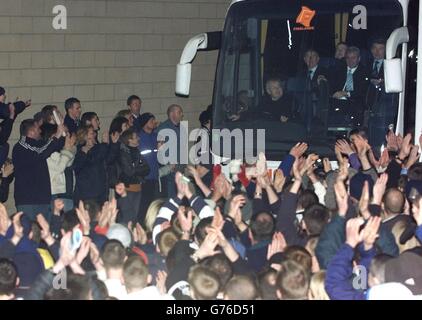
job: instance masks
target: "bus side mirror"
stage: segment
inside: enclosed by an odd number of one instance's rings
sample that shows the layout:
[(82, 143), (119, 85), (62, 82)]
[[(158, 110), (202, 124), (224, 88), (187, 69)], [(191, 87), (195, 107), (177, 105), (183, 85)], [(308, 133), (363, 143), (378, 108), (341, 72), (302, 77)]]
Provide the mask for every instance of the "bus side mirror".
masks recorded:
[[(384, 68), (385, 90), (388, 93), (398, 93), (403, 91), (403, 78), (402, 61), (400, 58), (396, 58), (397, 49), (400, 45), (409, 41), (409, 32), (407, 27), (402, 27), (394, 30), (389, 37), (386, 44), (386, 58), (384, 61)], [(404, 59), (407, 57), (403, 57)]]
[(192, 68), (191, 64), (194, 59), (196, 55), (198, 50), (216, 50), (220, 48), (221, 40), (221, 32), (210, 32), (196, 35), (188, 41), (185, 47), (181, 56), (179, 64), (177, 65), (176, 76), (176, 80), (175, 91), (176, 95), (185, 96), (189, 96), (190, 91), (191, 73)]
[(401, 59), (397, 58), (384, 61), (384, 68), (385, 88), (386, 93), (398, 93), (403, 91), (403, 81), (402, 74)]
[(192, 67), (191, 63), (188, 63), (184, 64), (179, 64), (177, 65), (176, 76), (176, 87), (175, 91), (177, 95), (186, 96), (188, 96), (190, 92), (191, 75), (191, 71)]

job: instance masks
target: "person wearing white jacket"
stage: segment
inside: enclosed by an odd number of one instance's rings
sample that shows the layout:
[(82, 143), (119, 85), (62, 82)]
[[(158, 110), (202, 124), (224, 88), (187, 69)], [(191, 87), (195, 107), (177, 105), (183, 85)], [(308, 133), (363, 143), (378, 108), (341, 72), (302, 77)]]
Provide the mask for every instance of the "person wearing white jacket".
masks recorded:
[(64, 204), (64, 212), (73, 209), (74, 205), (72, 197), (74, 186), (74, 174), (71, 167), (75, 158), (76, 150), (76, 135), (70, 135), (68, 133), (65, 140), (65, 144), (63, 148), (60, 152), (55, 152), (47, 159), (47, 163), (50, 177), (52, 200), (61, 199)]

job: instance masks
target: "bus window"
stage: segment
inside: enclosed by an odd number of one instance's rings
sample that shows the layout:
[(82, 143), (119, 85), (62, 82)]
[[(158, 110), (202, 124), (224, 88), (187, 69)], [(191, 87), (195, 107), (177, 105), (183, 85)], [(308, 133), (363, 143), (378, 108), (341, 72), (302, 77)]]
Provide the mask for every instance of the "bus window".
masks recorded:
[[(218, 66), (214, 96), (214, 113), (213, 124), (215, 128), (262, 128), (266, 130), (266, 147), (269, 152), (287, 152), (295, 141), (308, 141), (319, 154), (330, 154), (334, 140), (339, 136), (344, 136), (354, 127), (367, 127), (372, 145), (381, 146), (387, 126), (395, 121), (398, 103), (398, 94), (386, 94), (383, 85), (383, 62), (385, 51), (385, 41), (394, 29), (402, 25), (402, 9), (396, 0), (367, 0), (319, 1), (315, 0), (303, 1), (250, 0), (233, 4), (228, 12)], [(365, 22), (356, 18), (355, 6), (364, 6), (366, 10)]]

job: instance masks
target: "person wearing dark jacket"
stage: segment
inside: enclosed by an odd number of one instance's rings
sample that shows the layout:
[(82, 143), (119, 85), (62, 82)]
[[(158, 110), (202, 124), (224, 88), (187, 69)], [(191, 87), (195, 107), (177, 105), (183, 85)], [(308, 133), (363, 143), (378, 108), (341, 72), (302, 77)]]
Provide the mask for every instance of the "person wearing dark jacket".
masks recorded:
[(346, 66), (341, 66), (333, 75), (329, 82), (331, 91), (333, 106), (338, 114), (345, 114), (349, 117), (347, 121), (352, 119), (355, 125), (363, 125), (363, 117), (366, 106), (365, 101), (369, 83), (367, 70), (360, 62), (360, 50), (355, 47), (348, 47), (346, 54)]
[(10, 159), (9, 158), (3, 166), (1, 171), (2, 175), (0, 183), (0, 202), (4, 203), (7, 202), (9, 194), (9, 187), (12, 182), (14, 178), (14, 168), (12, 163)]
[(125, 131), (120, 138), (121, 143), (120, 146), (120, 151), (118, 159), (119, 171), (120, 171), (119, 180), (125, 184), (126, 190), (126, 200), (130, 203), (132, 207), (130, 211), (126, 211), (126, 213), (130, 213), (130, 216), (122, 215), (119, 222), (123, 224), (126, 224), (131, 221), (135, 224), (137, 221), (141, 199), (141, 195), (142, 183), (150, 171), (148, 164), (143, 158), (139, 150), (139, 138), (137, 132), (132, 128)]
[(78, 147), (73, 166), (74, 168), (76, 180), (74, 195), (74, 201), (77, 206), (80, 200), (96, 200), (101, 206), (108, 198), (108, 194), (106, 170), (106, 163), (116, 144), (118, 135), (112, 135), (112, 142), (110, 145), (108, 133), (103, 136), (103, 142), (98, 144), (96, 142), (96, 135), (92, 126), (80, 128), (77, 133)]
[(150, 204), (158, 197), (159, 191), (159, 165), (157, 157), (158, 150), (156, 126), (156, 120), (154, 115), (150, 113), (145, 113), (140, 116), (140, 123), (141, 129), (139, 132), (139, 150), (150, 168), (150, 172), (145, 178), (143, 186), (141, 203), (139, 212), (138, 221), (143, 222)]
[(140, 97), (135, 95), (131, 95), (127, 100), (127, 105), (130, 111), (133, 118), (133, 127), (138, 133), (141, 128), (140, 123), (141, 118), (139, 117), (141, 116), (140, 112), (142, 105), (142, 101)]
[(262, 107), (262, 111), (266, 117), (273, 120), (281, 122), (287, 122), (291, 117), (292, 100), (290, 96), (286, 95), (283, 88), (284, 84), (279, 78), (272, 78), (266, 81), (266, 92), (268, 95), (264, 97)]
[[(19, 102), (14, 104), (10, 103), (7, 107), (8, 114), (0, 125), (0, 167), (4, 164), (8, 156), (9, 152), (9, 147), (8, 140), (11, 134), (14, 122), (18, 113), (18, 112), (22, 112), (22, 107), (19, 106)], [(0, 87), (0, 91), (4, 88)], [(23, 107), (24, 108), (27, 106)]]
[(65, 105), (66, 115), (64, 119), (64, 123), (68, 129), (69, 133), (73, 134), (77, 132), (77, 131), (80, 126), (81, 106), (80, 101), (76, 98), (70, 98), (65, 101)]
[(353, 267), (352, 263), (355, 253), (356, 246), (360, 254), (360, 265), (366, 270), (370, 270), (371, 261), (376, 256), (376, 250), (374, 245), (381, 222), (381, 218), (377, 217), (372, 217), (367, 222), (363, 230), (360, 231), (360, 227), (364, 223), (362, 218), (355, 218), (348, 221), (346, 229), (346, 241), (328, 265), (325, 284), (325, 289), (332, 300), (364, 300), (366, 296), (365, 292), (368, 285), (371, 286), (377, 284), (371, 275), (368, 271), (369, 278), (360, 284), (360, 288), (356, 287), (356, 281), (352, 281)]
[(325, 93), (327, 85), (328, 70), (319, 64), (320, 60), (319, 54), (315, 49), (310, 49), (305, 52), (303, 59), (306, 66), (306, 69), (299, 74), (299, 78), (303, 81), (305, 87), (303, 94), (301, 110), (299, 112), (309, 132), (315, 124), (313, 119), (318, 118), (324, 120), (321, 113), (322, 109), (325, 109), (324, 102), (325, 104)]
[[(4, 119), (11, 118), (11, 114), (14, 114), (14, 118), (15, 117), (24, 111), (27, 107), (31, 106), (31, 100), (23, 101), (17, 101), (13, 103), (5, 103), (6, 99), (6, 93), (4, 88), (0, 86), (0, 118)], [(12, 110), (13, 107), (13, 112)]]
[(15, 187), (14, 192), (15, 202), (17, 210), (25, 213), (31, 220), (35, 220), (36, 214), (42, 213), (49, 222), (51, 212), (50, 208), (51, 196), (51, 189), (50, 180), (47, 163), (47, 159), (52, 153), (61, 149), (64, 143), (62, 136), (64, 129), (62, 125), (58, 127), (57, 133), (48, 141), (41, 140), (41, 130), (32, 118), (22, 121), (20, 128), (21, 137), (18, 143), (14, 146), (12, 156), (15, 173)]

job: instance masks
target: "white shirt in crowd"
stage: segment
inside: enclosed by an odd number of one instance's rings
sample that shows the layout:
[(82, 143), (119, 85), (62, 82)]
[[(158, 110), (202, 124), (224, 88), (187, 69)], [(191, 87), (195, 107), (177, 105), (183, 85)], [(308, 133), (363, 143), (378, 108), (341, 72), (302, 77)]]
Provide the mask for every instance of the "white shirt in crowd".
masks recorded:
[(129, 293), (124, 297), (123, 296), (122, 300), (175, 300), (174, 297), (168, 294), (161, 295), (161, 294), (156, 286), (148, 286), (141, 290)]

